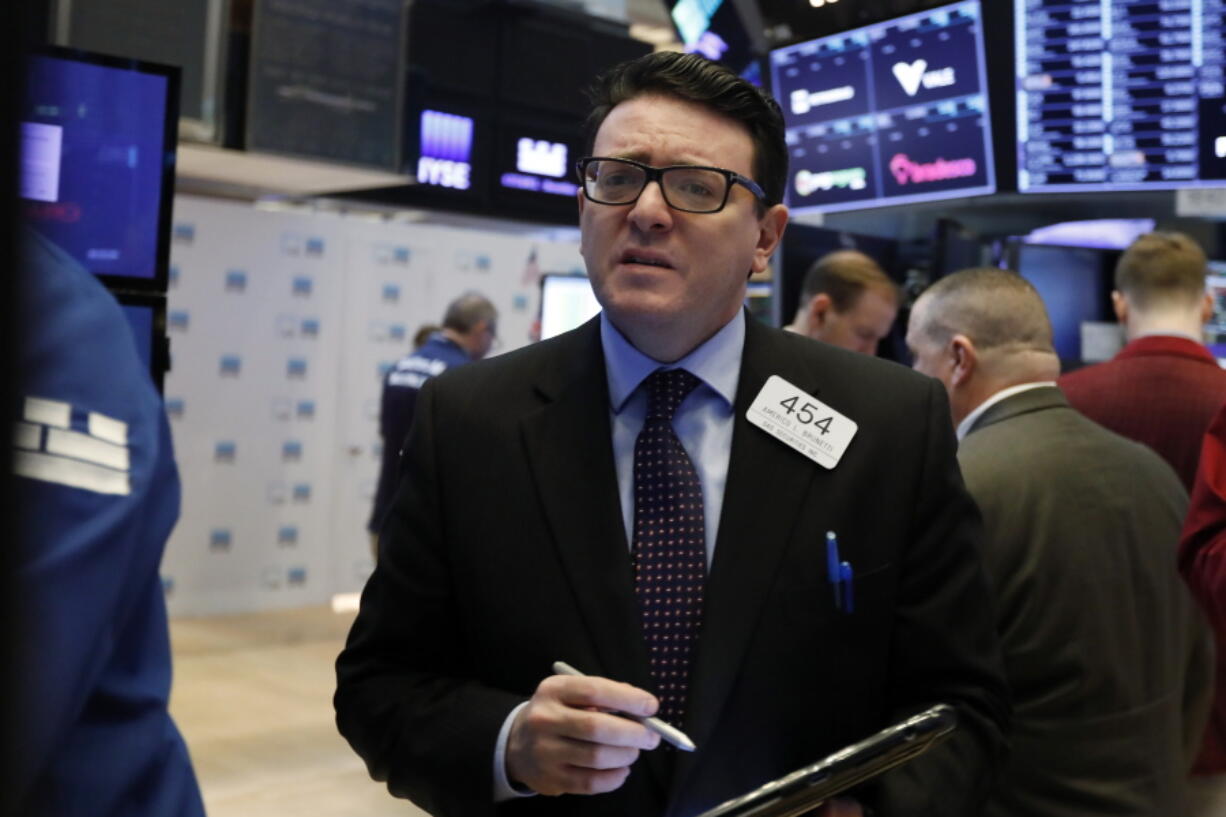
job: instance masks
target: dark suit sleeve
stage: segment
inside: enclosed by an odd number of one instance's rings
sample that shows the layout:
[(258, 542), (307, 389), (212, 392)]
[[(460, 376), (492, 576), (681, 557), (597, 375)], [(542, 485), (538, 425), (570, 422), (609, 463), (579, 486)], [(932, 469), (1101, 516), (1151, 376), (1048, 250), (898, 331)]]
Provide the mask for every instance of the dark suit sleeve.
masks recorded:
[(405, 475), (382, 530), (380, 560), (362, 595), (361, 609), (337, 663), (338, 686), (334, 699), (339, 729), (365, 761), (373, 778), (386, 782), (392, 795), (408, 798), (437, 817), (480, 815), (493, 812), (493, 755), (498, 731), (509, 712), (523, 698), (477, 684), (475, 667), (461, 646), (466, 642), (457, 624), (461, 617), (440, 509), (437, 453), (435, 418), (445, 410), (437, 408), (435, 381), (429, 381), (419, 394), (416, 419), (406, 451)]
[(910, 545), (905, 555), (898, 594), (890, 696), (897, 720), (939, 702), (956, 706), (959, 724), (952, 738), (926, 755), (889, 774), (865, 797), (882, 817), (976, 815), (1004, 755), (1010, 708), (994, 624), (994, 608), (978, 552), (983, 527), (977, 507), (965, 488), (957, 462), (947, 399), (935, 380), (929, 394), (918, 501), (914, 511)]

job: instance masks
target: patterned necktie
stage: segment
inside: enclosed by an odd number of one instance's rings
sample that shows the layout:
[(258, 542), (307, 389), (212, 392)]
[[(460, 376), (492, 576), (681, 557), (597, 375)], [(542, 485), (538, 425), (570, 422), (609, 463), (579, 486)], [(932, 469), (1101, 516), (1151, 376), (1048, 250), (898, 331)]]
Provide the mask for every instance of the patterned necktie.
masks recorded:
[(648, 413), (634, 450), (634, 526), (632, 549), (636, 593), (656, 694), (662, 704), (658, 716), (680, 727), (684, 719), (691, 651), (700, 630), (706, 565), (703, 502), (700, 481), (692, 463), (672, 427), (672, 417), (682, 401), (701, 381), (683, 369), (657, 370), (646, 379)]

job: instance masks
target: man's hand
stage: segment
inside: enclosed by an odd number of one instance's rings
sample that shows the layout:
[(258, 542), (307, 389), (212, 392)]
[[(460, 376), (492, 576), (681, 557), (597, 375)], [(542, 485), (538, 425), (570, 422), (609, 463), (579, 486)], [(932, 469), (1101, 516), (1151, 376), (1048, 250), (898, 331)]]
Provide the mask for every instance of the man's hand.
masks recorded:
[(640, 751), (657, 748), (660, 737), (638, 722), (609, 713), (620, 712), (641, 716), (654, 715), (658, 708), (658, 700), (649, 693), (631, 685), (593, 676), (580, 677), (555, 675), (542, 680), (528, 704), (516, 716), (508, 737), (506, 763), (508, 779), (542, 794), (594, 794), (613, 791), (623, 784)]

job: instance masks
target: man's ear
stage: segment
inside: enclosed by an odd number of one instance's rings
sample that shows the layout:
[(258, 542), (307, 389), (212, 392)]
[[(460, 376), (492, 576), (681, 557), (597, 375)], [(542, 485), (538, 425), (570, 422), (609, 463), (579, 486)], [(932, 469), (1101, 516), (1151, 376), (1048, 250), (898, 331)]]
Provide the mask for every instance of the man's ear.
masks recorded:
[(773, 253), (781, 240), (788, 221), (788, 208), (782, 204), (778, 204), (769, 208), (759, 221), (759, 234), (754, 253), (750, 274), (759, 273), (765, 270)]
[(1202, 325), (1208, 323), (1213, 316), (1214, 312), (1214, 296), (1206, 292), (1202, 297), (1201, 320)]
[(809, 321), (810, 327), (815, 328), (823, 326), (826, 315), (833, 309), (833, 302), (829, 295), (825, 293), (819, 293), (810, 300), (809, 311)]
[(1126, 296), (1118, 290), (1113, 290), (1111, 295), (1113, 310), (1118, 322), (1122, 325), (1127, 323), (1129, 311), (1129, 305)]
[(955, 334), (950, 342), (952, 363), (951, 376), (951, 386), (964, 385), (974, 374), (977, 367), (977, 351), (973, 343), (967, 336), (960, 334)]

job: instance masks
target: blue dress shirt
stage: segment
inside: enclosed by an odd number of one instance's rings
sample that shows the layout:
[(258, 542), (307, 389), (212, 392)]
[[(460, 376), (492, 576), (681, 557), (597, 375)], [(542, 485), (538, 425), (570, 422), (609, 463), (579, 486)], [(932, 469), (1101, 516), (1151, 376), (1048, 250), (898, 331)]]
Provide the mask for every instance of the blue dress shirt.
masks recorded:
[(680, 405), (674, 418), (674, 429), (696, 469), (703, 491), (706, 556), (709, 570), (713, 557), (728, 470), (734, 416), (733, 407), (738, 384), (745, 333), (744, 312), (739, 310), (733, 319), (708, 340), (675, 363), (663, 364), (639, 352), (601, 313), (601, 337), (609, 388), (614, 457), (627, 542), (631, 542), (633, 527), (633, 457), (635, 443), (645, 420), (647, 408), (646, 393), (638, 387), (646, 377), (658, 368), (683, 368), (703, 381)]

